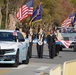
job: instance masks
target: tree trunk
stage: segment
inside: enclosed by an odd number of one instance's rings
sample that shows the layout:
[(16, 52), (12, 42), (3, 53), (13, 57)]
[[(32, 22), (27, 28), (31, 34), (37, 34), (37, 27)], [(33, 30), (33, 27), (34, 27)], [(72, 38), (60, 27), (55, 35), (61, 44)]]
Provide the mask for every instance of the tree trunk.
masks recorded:
[(2, 16), (1, 9), (1, 5), (0, 7), (0, 28), (1, 28)]
[(9, 14), (9, 29), (15, 29), (16, 27), (16, 20), (13, 14)]
[(7, 30), (8, 26), (8, 4), (9, 0), (6, 0), (6, 16), (5, 27)]

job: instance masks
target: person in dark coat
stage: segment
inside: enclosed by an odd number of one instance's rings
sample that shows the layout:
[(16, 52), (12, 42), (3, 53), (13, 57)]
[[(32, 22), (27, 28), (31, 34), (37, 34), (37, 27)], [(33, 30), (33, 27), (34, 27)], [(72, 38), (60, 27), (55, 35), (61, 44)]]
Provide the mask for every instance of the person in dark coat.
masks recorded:
[(50, 31), (50, 33), (47, 37), (47, 41), (49, 52), (49, 56), (52, 60), (55, 56), (55, 43), (56, 37), (52, 28)]
[(37, 37), (38, 41), (37, 44), (37, 50), (38, 58), (43, 58), (43, 49), (45, 36), (44, 35), (42, 27), (38, 33), (37, 32)]

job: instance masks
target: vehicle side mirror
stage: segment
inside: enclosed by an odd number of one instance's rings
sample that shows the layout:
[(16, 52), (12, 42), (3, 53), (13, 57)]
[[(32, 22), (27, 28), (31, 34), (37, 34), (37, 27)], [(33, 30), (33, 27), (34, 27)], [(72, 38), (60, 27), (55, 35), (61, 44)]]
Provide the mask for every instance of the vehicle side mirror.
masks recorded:
[(18, 38), (19, 42), (24, 42), (26, 40), (24, 39), (19, 39)]

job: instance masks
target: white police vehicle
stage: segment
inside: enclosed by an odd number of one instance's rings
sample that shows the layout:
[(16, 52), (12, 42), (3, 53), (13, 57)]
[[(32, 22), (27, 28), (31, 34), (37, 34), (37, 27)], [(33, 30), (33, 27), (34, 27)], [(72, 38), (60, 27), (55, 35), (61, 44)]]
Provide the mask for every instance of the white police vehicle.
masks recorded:
[[(64, 40), (71, 41), (72, 42), (69, 47), (69, 48), (73, 48), (73, 52), (74, 50), (76, 53), (76, 29), (73, 27), (67, 27), (69, 28), (62, 27), (58, 27), (58, 29), (59, 29), (63, 39), (62, 40), (66, 41)], [(61, 51), (64, 46), (61, 42), (59, 42), (61, 49)]]
[(29, 44), (28, 40), (25, 40), (23, 36), (19, 31), (9, 30), (0, 30), (0, 64), (14, 64), (12, 65), (17, 67), (19, 63), (23, 63), (28, 64), (29, 62), (28, 49)]

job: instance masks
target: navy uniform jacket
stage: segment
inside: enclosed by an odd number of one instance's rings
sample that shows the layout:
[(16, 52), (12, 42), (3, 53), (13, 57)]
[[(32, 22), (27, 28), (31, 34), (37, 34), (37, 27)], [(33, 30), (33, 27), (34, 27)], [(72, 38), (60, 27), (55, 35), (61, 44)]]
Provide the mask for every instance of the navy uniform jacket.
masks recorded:
[(48, 35), (47, 37), (47, 41), (48, 45), (52, 45), (56, 43), (55, 42), (56, 36), (54, 35)]

